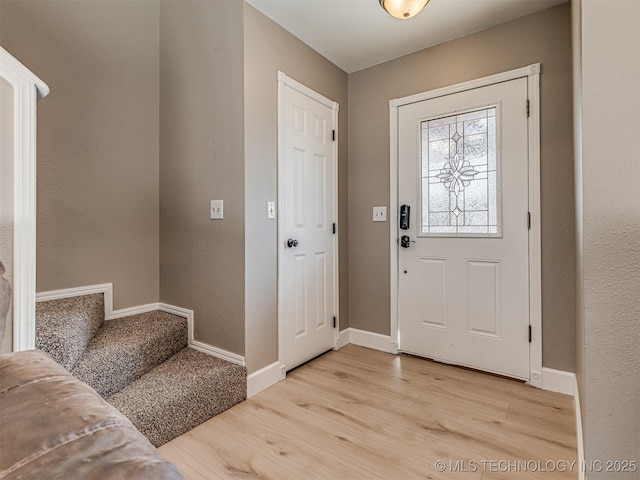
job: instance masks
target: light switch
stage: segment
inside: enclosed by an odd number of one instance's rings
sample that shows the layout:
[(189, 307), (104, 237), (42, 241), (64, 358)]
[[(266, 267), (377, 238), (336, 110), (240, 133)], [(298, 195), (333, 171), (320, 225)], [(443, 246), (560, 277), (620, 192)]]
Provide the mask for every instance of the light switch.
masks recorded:
[(271, 201), (267, 201), (267, 219), (271, 220), (275, 219), (276, 214), (275, 209), (275, 202)]
[(210, 218), (213, 219), (223, 219), (223, 200), (211, 200), (210, 213)]
[(373, 207), (373, 221), (376, 222), (386, 222), (387, 218), (387, 207), (385, 206), (380, 206), (376, 207)]

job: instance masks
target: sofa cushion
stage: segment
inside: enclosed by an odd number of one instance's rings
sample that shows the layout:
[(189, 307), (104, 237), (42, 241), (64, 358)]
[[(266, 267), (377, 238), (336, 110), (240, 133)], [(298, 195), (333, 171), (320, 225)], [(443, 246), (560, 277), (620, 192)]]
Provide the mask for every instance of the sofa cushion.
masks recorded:
[(139, 431), (116, 409), (101, 399), (93, 389), (75, 378), (43, 352), (34, 350), (0, 355), (0, 479), (32, 478), (137, 479), (181, 479), (182, 477), (173, 465), (163, 460), (159, 453)]

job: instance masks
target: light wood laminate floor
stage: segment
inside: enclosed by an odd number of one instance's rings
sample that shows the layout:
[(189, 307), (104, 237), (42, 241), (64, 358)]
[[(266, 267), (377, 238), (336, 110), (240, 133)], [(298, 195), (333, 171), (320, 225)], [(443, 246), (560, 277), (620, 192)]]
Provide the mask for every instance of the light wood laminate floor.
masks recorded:
[(436, 479), (478, 480), (535, 479), (556, 480), (577, 479), (576, 448), (575, 416), (572, 397), (540, 390), (515, 381), (405, 355), (396, 356), (352, 345), (330, 352), (288, 373), (284, 380), (159, 448), (163, 456), (175, 464), (187, 479), (311, 479), (332, 480), (383, 479), (387, 480)]

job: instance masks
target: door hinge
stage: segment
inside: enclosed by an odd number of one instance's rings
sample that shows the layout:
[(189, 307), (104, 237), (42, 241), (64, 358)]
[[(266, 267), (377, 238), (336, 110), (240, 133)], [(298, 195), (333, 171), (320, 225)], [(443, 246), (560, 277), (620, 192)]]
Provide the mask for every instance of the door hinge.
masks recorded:
[(530, 324), (528, 327), (528, 342), (531, 343), (532, 341), (532, 328)]
[(530, 117), (530, 101), (528, 98), (526, 101), (526, 109), (527, 117)]
[(333, 223), (332, 227), (332, 231), (334, 235), (336, 232), (336, 223)]
[(336, 130), (334, 130), (336, 129), (332, 130), (332, 140), (335, 141), (336, 139)]
[(333, 316), (333, 328), (336, 328), (337, 324), (337, 321), (336, 316)]
[(531, 229), (531, 214), (529, 211), (527, 214), (527, 225), (528, 229)]

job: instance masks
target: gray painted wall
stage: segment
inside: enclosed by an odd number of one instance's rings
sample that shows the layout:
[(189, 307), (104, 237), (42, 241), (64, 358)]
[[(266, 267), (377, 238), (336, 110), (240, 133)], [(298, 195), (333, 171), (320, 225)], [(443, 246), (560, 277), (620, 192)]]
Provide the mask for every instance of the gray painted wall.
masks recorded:
[[(243, 51), (243, 1), (221, 2), (162, 2), (160, 14), (160, 301), (191, 309), (195, 312), (195, 339), (240, 355), (245, 354), (244, 323), (244, 160)], [(210, 220), (210, 200), (224, 199), (224, 220)]]
[(278, 332), (277, 313), (277, 221), (266, 219), (266, 201), (277, 201), (277, 71), (279, 70), (323, 95), (339, 103), (338, 162), (339, 200), (340, 310), (340, 329), (348, 328), (348, 258), (349, 252), (347, 180), (347, 74), (252, 7), (245, 3), (244, 12), (245, 100), (245, 154), (246, 228), (245, 277), (246, 311), (245, 323), (246, 337), (246, 360), (249, 373), (277, 361)]
[[(114, 282), (116, 309), (159, 301), (195, 309), (195, 339), (240, 354), (245, 353), (245, 234), (250, 243), (246, 255), (251, 264), (246, 271), (248, 347), (256, 352), (248, 357), (249, 366), (259, 368), (277, 358), (276, 273), (276, 223), (265, 220), (265, 200), (276, 200), (276, 72), (278, 68), (341, 104), (339, 168), (341, 270), (341, 328), (348, 327), (347, 128), (347, 74), (262, 15), (240, 1), (210, 2), (37, 2), (2, 1), (2, 44), (49, 83), (53, 93), (39, 108), (38, 261), (38, 291)], [(249, 97), (247, 155), (247, 219), (245, 232), (244, 147), (244, 93)], [(209, 200), (225, 199), (225, 220), (209, 220)], [(249, 25), (248, 46), (244, 52), (244, 20)], [(244, 63), (249, 71), (249, 87), (244, 91)]]
[[(581, 4), (582, 34), (581, 50), (582, 60), (582, 99), (582, 160), (577, 171), (581, 189), (583, 235), (580, 254), (583, 268), (577, 282), (583, 287), (577, 342), (584, 345), (578, 351), (579, 376), (585, 438), (585, 456), (588, 461), (629, 460), (640, 461), (640, 382), (637, 375), (640, 370), (640, 229), (640, 149), (637, 142), (640, 129), (640, 3), (633, 1), (604, 2), (593, 0), (583, 0)], [(588, 480), (637, 478), (637, 473), (606, 472), (588, 472)]]
[(350, 323), (351, 327), (388, 335), (389, 331), (389, 223), (372, 223), (371, 208), (376, 205), (389, 205), (389, 100), (493, 74), (538, 62), (542, 63), (541, 88), (541, 116), (542, 273), (543, 305), (543, 365), (573, 372), (575, 347), (574, 204), (572, 144), (571, 36), (569, 4), (556, 7), (349, 75), (349, 224), (350, 234), (349, 269)]
[(42, 291), (114, 282), (115, 309), (157, 302), (159, 289), (158, 150), (159, 95), (158, 88), (158, 2), (99, 1), (87, 2), (65, 1), (1, 1), (0, 44), (50, 85), (51, 93), (38, 107), (38, 141), (37, 290)]

